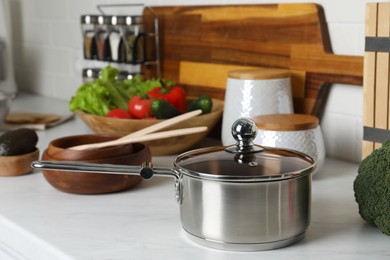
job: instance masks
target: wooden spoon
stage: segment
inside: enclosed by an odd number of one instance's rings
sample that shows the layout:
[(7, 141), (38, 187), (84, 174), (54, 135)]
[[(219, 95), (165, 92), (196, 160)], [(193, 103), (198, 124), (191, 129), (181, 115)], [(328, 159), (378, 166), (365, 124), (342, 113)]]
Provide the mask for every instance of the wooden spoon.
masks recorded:
[(172, 118), (150, 126), (117, 139), (112, 141), (104, 142), (93, 144), (87, 144), (74, 146), (67, 149), (80, 150), (99, 148), (130, 143), (147, 141), (175, 136), (182, 135), (197, 133), (207, 130), (207, 127), (198, 127), (182, 129), (175, 130), (157, 133), (152, 135), (149, 133), (152, 133), (167, 127), (196, 116), (201, 114), (202, 110), (198, 109)]
[(141, 136), (144, 135), (155, 132), (162, 129), (175, 124), (179, 122), (183, 121), (201, 114), (202, 110), (201, 111), (200, 109), (189, 112), (183, 114), (163, 121), (145, 128), (129, 134), (118, 139), (119, 140), (123, 140)]
[(118, 145), (133, 143), (138, 142), (142, 142), (171, 137), (192, 134), (202, 132), (208, 129), (205, 125), (200, 127), (196, 127), (179, 129), (148, 134), (146, 135), (131, 137), (126, 136), (126, 138), (122, 139), (121, 138), (111, 141), (103, 142), (99, 143), (87, 144), (75, 146), (68, 148), (69, 149), (78, 150), (82, 150), (99, 148)]

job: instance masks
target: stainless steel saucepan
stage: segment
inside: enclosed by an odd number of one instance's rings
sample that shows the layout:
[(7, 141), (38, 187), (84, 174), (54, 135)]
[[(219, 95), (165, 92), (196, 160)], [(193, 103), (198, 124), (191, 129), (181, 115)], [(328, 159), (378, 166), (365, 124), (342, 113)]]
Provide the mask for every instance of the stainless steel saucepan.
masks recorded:
[(298, 241), (303, 238), (310, 221), (311, 187), (311, 174), (315, 168), (315, 161), (305, 154), (290, 150), (257, 146), (252, 143), (256, 135), (256, 127), (253, 121), (245, 117), (236, 121), (232, 127), (232, 134), (237, 141), (237, 145), (205, 148), (191, 151), (179, 155), (175, 160), (173, 169), (153, 167), (150, 162), (146, 162), (141, 166), (129, 166), (68, 162), (55, 162), (39, 161), (33, 162), (32, 167), (47, 170), (56, 170), (120, 174), (139, 175), (145, 179), (150, 179), (153, 175), (162, 176), (173, 176), (175, 180), (176, 197), (179, 203), (182, 226), (191, 239), (203, 245), (220, 249), (243, 251), (252, 251), (273, 249), (286, 246)]

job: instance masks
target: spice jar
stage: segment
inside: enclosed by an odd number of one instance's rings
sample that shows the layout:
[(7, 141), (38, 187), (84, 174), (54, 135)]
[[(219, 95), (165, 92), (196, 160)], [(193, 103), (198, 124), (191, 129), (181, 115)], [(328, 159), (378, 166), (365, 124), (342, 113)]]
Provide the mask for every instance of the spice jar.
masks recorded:
[(120, 28), (118, 24), (119, 20), (120, 20), (118, 16), (111, 16), (110, 20), (111, 20), (110, 24), (109, 33), (108, 39), (110, 48), (111, 58), (110, 60), (113, 61), (118, 62), (123, 61), (124, 57), (123, 52), (123, 46)]
[(129, 63), (136, 64), (142, 63), (145, 59), (146, 40), (145, 37), (143, 19), (141, 16), (123, 16), (119, 18), (118, 22), (120, 26), (124, 49), (125, 57), (125, 62)]
[(314, 116), (306, 114), (271, 114), (267, 115), (262, 115), (253, 118), (257, 127), (257, 136), (254, 142), (256, 144), (264, 146), (291, 149), (304, 153), (312, 157), (317, 162), (317, 167), (313, 174), (314, 175), (318, 173), (324, 163), (325, 157), (325, 148), (322, 133), (320, 127), (318, 118)]
[(95, 24), (97, 24), (97, 19), (99, 18), (95, 15), (82, 15), (81, 18), (81, 26), (84, 44), (83, 45), (84, 58), (87, 59), (92, 59), (97, 57), (97, 49), (95, 37)]
[(120, 81), (129, 80), (133, 79), (137, 74), (141, 74), (138, 72), (132, 72), (124, 71), (120, 71), (116, 78), (116, 79)]
[(94, 81), (100, 77), (100, 75), (101, 69), (97, 68), (85, 68), (84, 70), (83, 68), (82, 75), (83, 79), (83, 83), (90, 83)]
[(110, 60), (111, 56), (109, 44), (108, 42), (109, 26), (111, 22), (110, 17), (106, 16), (98, 16), (97, 18), (97, 22), (95, 25), (95, 37), (97, 48), (97, 59), (102, 60)]

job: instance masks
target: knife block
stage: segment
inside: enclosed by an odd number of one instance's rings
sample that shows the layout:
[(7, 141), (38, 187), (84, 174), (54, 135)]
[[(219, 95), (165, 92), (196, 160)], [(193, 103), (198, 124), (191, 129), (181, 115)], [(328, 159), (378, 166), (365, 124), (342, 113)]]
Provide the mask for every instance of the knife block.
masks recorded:
[(390, 2), (382, 2), (380, 3), (366, 3), (366, 36), (364, 60), (364, 78), (363, 82), (364, 104), (363, 122), (364, 126), (364, 132), (362, 148), (362, 160), (376, 149), (380, 147), (385, 141), (390, 139), (390, 99), (389, 101), (390, 93), (389, 85), (390, 57)]

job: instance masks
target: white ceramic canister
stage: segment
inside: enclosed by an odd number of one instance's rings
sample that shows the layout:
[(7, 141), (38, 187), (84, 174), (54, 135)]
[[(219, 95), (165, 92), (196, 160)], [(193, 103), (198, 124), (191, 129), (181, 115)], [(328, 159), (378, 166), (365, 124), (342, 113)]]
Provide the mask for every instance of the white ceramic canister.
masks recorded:
[(231, 134), (231, 125), (238, 119), (244, 117), (248, 117), (252, 118), (259, 115), (283, 113), (293, 113), (293, 105), (291, 89), (290, 71), (281, 69), (264, 69), (255, 70), (238, 70), (229, 72), (226, 87), (224, 108), (222, 124), (222, 144), (226, 146), (236, 144)]
[(325, 159), (325, 148), (321, 129), (320, 127), (318, 118), (314, 116), (305, 114), (271, 114), (269, 115), (264, 115), (253, 118), (256, 124), (258, 131), (254, 143), (262, 146), (282, 148), (292, 149), (306, 154), (312, 157), (317, 162), (317, 167), (313, 174), (314, 175), (320, 171)]

